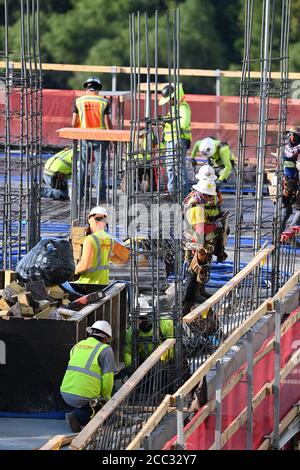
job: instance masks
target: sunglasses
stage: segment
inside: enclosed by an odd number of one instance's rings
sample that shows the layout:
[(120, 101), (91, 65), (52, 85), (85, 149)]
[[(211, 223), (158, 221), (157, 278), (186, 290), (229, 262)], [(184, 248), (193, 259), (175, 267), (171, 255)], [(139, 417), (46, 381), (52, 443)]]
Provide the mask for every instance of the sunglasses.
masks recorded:
[(94, 219), (95, 221), (99, 222), (105, 219), (106, 217), (99, 216), (95, 216)]

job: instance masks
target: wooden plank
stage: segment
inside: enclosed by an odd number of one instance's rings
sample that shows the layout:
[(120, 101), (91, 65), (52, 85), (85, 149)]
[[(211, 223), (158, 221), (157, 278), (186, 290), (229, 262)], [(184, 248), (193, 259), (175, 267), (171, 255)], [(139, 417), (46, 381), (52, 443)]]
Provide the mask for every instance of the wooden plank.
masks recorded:
[[(234, 434), (243, 424), (246, 420), (247, 416), (247, 405), (241, 412), (230, 424), (225, 430), (222, 434), (221, 448), (223, 447)], [(269, 383), (265, 384), (259, 391), (253, 399), (252, 404), (253, 410), (257, 407), (268, 394), (273, 394), (274, 379)], [(280, 372), (280, 381), (282, 382), (297, 365), (296, 361), (298, 356), (298, 350), (293, 355), (288, 362)], [(211, 450), (215, 450), (215, 444), (209, 449)]]
[(293, 288), (295, 285), (299, 283), (300, 277), (300, 270), (298, 270), (284, 285), (283, 287), (279, 289), (277, 293), (273, 296), (271, 300), (273, 303), (278, 300), (282, 300)]
[[(75, 72), (98, 73), (116, 73), (131, 74), (131, 68), (127, 66), (100, 66), (90, 65), (68, 64), (46, 63), (42, 63), (40, 68), (44, 71)], [(239, 71), (228, 71), (204, 69), (180, 69), (180, 75), (185, 76), (210, 77), (215, 77), (220, 76), (226, 78), (241, 78), (243, 72)], [(295, 72), (291, 72), (287, 75), (289, 80), (300, 79), (300, 73)], [(169, 68), (157, 68), (157, 75), (169, 75)], [(257, 71), (251, 71), (250, 78), (261, 78), (261, 73)], [(272, 79), (276, 79), (280, 80), (281, 76), (280, 72), (272, 72)], [(20, 62), (13, 61), (12, 64), (13, 68), (18, 69), (22, 67)], [(147, 67), (140, 67), (140, 74), (147, 74)], [(6, 61), (0, 61), (0, 68), (6, 68)], [(150, 74), (156, 74), (156, 68), (150, 68)], [(37, 70), (39, 70), (39, 64), (37, 64)], [(29, 68), (29, 64), (27, 64), (27, 68)]]
[[(225, 447), (224, 446), (241, 426), (243, 425), (246, 420), (247, 416), (247, 406), (241, 412), (231, 423), (225, 430), (222, 434), (221, 441), (221, 448)], [(253, 406), (253, 410), (262, 402), (265, 397), (271, 393), (271, 384), (268, 383), (257, 393), (252, 402)], [(209, 450), (215, 450), (215, 444), (213, 444)]]
[(193, 389), (208, 372), (216, 363), (216, 361), (222, 358), (229, 350), (261, 317), (267, 313), (267, 307), (269, 300), (268, 298), (250, 317), (246, 319), (244, 323), (231, 334), (218, 349), (213, 355), (208, 358), (191, 377), (187, 381), (183, 386), (178, 389), (176, 393), (171, 397), (175, 400), (177, 395), (181, 395), (184, 397)]
[(125, 142), (130, 142), (130, 130), (116, 130), (91, 128), (87, 129), (75, 128), (69, 127), (71, 128), (62, 128), (57, 130), (59, 137), (67, 139), (76, 140), (93, 140), (102, 141)]
[(77, 434), (72, 434), (74, 435), (57, 435), (52, 438), (45, 444), (37, 450), (45, 451), (43, 450), (58, 450), (63, 446), (69, 444), (73, 440), (76, 435)]
[(124, 384), (102, 408), (84, 428), (72, 442), (71, 447), (79, 450), (85, 447), (97, 430), (102, 426), (104, 422), (131, 392), (148, 372), (160, 359), (163, 354), (174, 346), (175, 342), (175, 339), (169, 339), (164, 341), (143, 363)]
[(17, 273), (14, 271), (10, 270), (6, 270), (5, 272), (4, 279), (4, 287), (6, 287), (12, 283), (13, 281), (17, 281)]
[(190, 323), (194, 321), (198, 316), (202, 314), (208, 309), (212, 307), (218, 302), (227, 294), (230, 292), (249, 274), (258, 266), (259, 266), (263, 259), (267, 256), (274, 250), (274, 245), (268, 248), (258, 252), (254, 258), (249, 262), (245, 268), (244, 268), (214, 294), (208, 299), (199, 306), (194, 309), (188, 314), (183, 317), (183, 323)]
[(139, 449), (142, 443), (143, 438), (148, 434), (154, 430), (157, 425), (161, 420), (168, 412), (170, 404), (171, 395), (166, 395), (162, 402), (142, 428), (131, 442), (127, 447), (126, 450), (134, 450)]
[(3, 297), (2, 299), (1, 297), (0, 302), (0, 310), (5, 311), (6, 311), (10, 309), (10, 306)]
[[(280, 423), (279, 428), (279, 434), (281, 434), (291, 423), (297, 416), (299, 413), (299, 407), (300, 405), (296, 406), (294, 406), (282, 420)], [(264, 440), (257, 450), (268, 450), (270, 446), (271, 442), (271, 438), (269, 438)]]

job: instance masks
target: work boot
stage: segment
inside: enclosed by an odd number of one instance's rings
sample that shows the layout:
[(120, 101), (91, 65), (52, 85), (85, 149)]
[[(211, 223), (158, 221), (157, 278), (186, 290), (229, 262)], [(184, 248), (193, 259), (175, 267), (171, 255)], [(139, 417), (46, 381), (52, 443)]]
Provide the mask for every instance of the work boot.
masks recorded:
[(74, 433), (78, 433), (81, 431), (81, 427), (79, 422), (74, 412), (70, 412), (65, 414), (65, 418), (69, 426)]

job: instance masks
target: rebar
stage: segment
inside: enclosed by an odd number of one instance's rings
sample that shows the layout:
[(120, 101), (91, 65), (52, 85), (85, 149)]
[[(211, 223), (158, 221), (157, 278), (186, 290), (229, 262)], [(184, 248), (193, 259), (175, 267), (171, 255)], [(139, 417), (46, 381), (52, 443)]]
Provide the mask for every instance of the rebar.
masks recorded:
[[(267, 238), (276, 246), (272, 256), (272, 295), (281, 286), (279, 273), (282, 184), (282, 163), (283, 133), (286, 127), (288, 88), (288, 53), (290, 10), (291, 0), (245, 0), (245, 19), (244, 52), (240, 90), (239, 129), (236, 194), (234, 273), (239, 271), (241, 251), (241, 240), (243, 235), (252, 235), (253, 239), (252, 251), (254, 255), (260, 249), (263, 239)], [(273, 207), (268, 194), (265, 178), (270, 162), (268, 154), (272, 149), (278, 155), (273, 170), (277, 177), (276, 203)], [(255, 149), (255, 165), (252, 170), (255, 178), (255, 193), (254, 197), (245, 193), (244, 188), (245, 175), (250, 172), (246, 167), (246, 153), (252, 152), (252, 157)], [(253, 51), (253, 18), (261, 15), (261, 29), (260, 56), (256, 57)], [(277, 34), (275, 20), (275, 12), (281, 8), (280, 43), (279, 54), (275, 52)], [(251, 113), (249, 99), (255, 96), (259, 99), (259, 112), (255, 119)], [(276, 66), (281, 72), (280, 83), (275, 83), (272, 79), (272, 71)], [(249, 144), (249, 130), (257, 129), (255, 146)], [(260, 80), (256, 81), (251, 78), (251, 71), (260, 69)], [(270, 110), (270, 99), (277, 98), (271, 102), (276, 105), (276, 110)], [(263, 219), (262, 213), (269, 215)], [(253, 296), (259, 295), (255, 291)]]
[[(5, 48), (3, 56), (6, 65), (5, 70), (0, 72), (0, 95), (2, 95), (0, 111), (1, 120), (0, 129), (0, 148), (3, 153), (0, 154), (0, 177), (1, 181), (0, 192), (0, 210), (2, 247), (0, 261), (2, 269), (13, 269), (23, 253), (33, 247), (40, 238), (40, 228), (41, 206), (40, 192), (42, 165), (41, 160), (42, 136), (42, 76), (39, 39), (39, 0), (20, 0), (20, 43), (18, 52), (11, 51), (10, 22), (8, 5), (9, 1), (4, 0), (4, 11), (4, 40)], [(17, 59), (21, 64), (20, 71), (13, 68), (13, 63)]]

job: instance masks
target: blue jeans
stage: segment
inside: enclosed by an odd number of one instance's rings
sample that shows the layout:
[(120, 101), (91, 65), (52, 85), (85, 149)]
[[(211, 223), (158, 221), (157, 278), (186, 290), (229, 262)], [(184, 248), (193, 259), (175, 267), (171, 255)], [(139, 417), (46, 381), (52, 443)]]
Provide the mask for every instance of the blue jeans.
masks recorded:
[(68, 182), (66, 179), (62, 180), (59, 181), (60, 188), (52, 188), (52, 180), (56, 177), (52, 177), (49, 175), (45, 175), (44, 173), (43, 178), (43, 183), (41, 187), (41, 197), (50, 198), (54, 199), (55, 200), (65, 200), (69, 199), (68, 186)]
[[(188, 175), (186, 164), (187, 145), (187, 141), (185, 139), (181, 139), (179, 143), (179, 149), (178, 146), (178, 142), (167, 142), (166, 149), (166, 164), (168, 180), (167, 187), (169, 193), (177, 192), (177, 180), (178, 180), (176, 172), (181, 170), (181, 178), (183, 189), (183, 196), (186, 197), (190, 191)], [(175, 160), (174, 157), (173, 152), (175, 152)]]
[(85, 189), (85, 179), (86, 161), (89, 163), (91, 159), (92, 150), (94, 155), (96, 194), (97, 202), (103, 201), (102, 202), (106, 201), (106, 180), (105, 169), (106, 159), (108, 148), (109, 143), (104, 141), (82, 141), (82, 150), (80, 164), (80, 198), (84, 197)]

